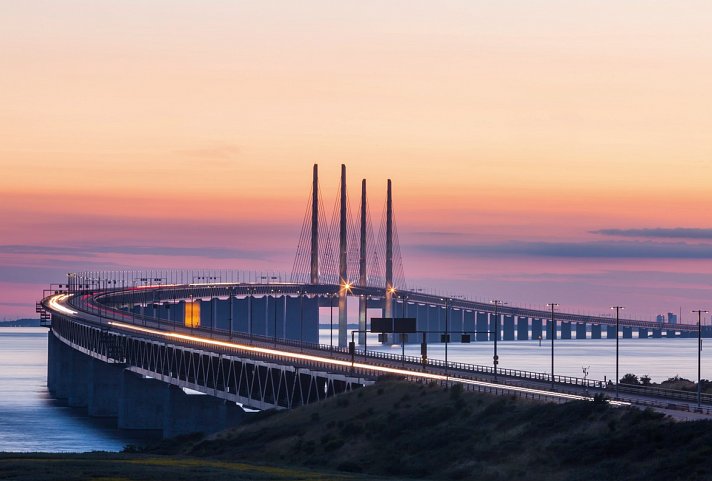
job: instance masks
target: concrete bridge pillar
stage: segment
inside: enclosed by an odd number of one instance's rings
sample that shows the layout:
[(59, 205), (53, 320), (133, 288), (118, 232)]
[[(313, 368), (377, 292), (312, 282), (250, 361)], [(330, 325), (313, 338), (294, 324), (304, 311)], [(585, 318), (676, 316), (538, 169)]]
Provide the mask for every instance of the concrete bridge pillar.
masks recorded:
[(615, 325), (607, 325), (606, 328), (607, 334), (607, 338), (610, 339), (615, 339), (617, 334)]
[(621, 328), (622, 334), (622, 338), (627, 339), (631, 339), (633, 330), (632, 327), (623, 327)]
[(57, 388), (59, 380), (59, 346), (57, 345), (58, 341), (51, 330), (48, 330), (48, 351), (47, 374), (47, 383), (48, 391), (57, 398)]
[(676, 332), (675, 330), (667, 330), (666, 333), (666, 337), (671, 338), (677, 337)]
[(111, 364), (92, 358), (89, 363), (89, 381), (87, 406), (89, 415), (99, 417), (114, 417), (118, 416), (119, 397), (120, 392), (121, 380), (124, 369), (122, 365)]
[(552, 321), (550, 320), (546, 320), (546, 324), (545, 335), (547, 340), (551, 340), (552, 338), (557, 339), (558, 337), (558, 329), (555, 329), (552, 333)]
[(563, 321), (565, 322), (561, 322), (560, 331), (561, 329), (561, 339), (571, 339), (572, 337), (572, 329), (571, 322)]
[(68, 350), (69, 364), (69, 370), (67, 375), (69, 386), (69, 390), (67, 398), (67, 402), (70, 407), (86, 407), (88, 403), (89, 377), (89, 368), (92, 358), (77, 350), (67, 346)]
[(163, 429), (164, 415), (164, 405), (166, 397), (166, 391), (169, 385), (158, 380), (146, 378), (125, 369), (122, 373), (120, 382), (118, 412), (118, 428), (125, 429), (156, 430)]
[(541, 339), (543, 338), (543, 334), (542, 319), (532, 319), (531, 327), (532, 333), (532, 339), (537, 340)]
[(247, 416), (243, 409), (235, 404), (211, 396), (200, 394), (186, 394), (182, 389), (175, 386), (168, 386), (166, 391), (164, 415), (162, 425), (164, 438), (199, 432), (208, 434), (239, 425)]
[(602, 326), (599, 324), (592, 324), (591, 327), (591, 339), (601, 339), (602, 337)]
[(662, 336), (662, 330), (660, 329), (652, 329), (652, 337), (655, 338), (661, 338)]
[(576, 339), (586, 339), (587, 335), (586, 330), (586, 323), (581, 322), (577, 322), (579, 323), (576, 323)]
[[(495, 315), (491, 312), (488, 316), (489, 322), (488, 320), (489, 328), (490, 332), (491, 332), (490, 336), (490, 340), (494, 340), (495, 332), (495, 320), (496, 322)], [(503, 331), (502, 315), (498, 313), (497, 315), (499, 318), (499, 327), (496, 332), (498, 335), (497, 341), (502, 341), (502, 329)]]
[(529, 318), (521, 316), (516, 316), (517, 334), (517, 340), (528, 340), (529, 336)]
[[(467, 333), (471, 333), (476, 330), (476, 323), (475, 319), (477, 314), (473, 311), (466, 310), (464, 314), (464, 329)], [(471, 336), (473, 341), (475, 340), (475, 336)]]
[(505, 315), (503, 322), (503, 337), (504, 341), (515, 340), (514, 317), (510, 315)]
[(648, 338), (649, 336), (649, 330), (646, 328), (638, 328), (638, 338), (641, 339)]
[(477, 328), (476, 341), (488, 341), (489, 337), (487, 332), (488, 330), (488, 314), (483, 312), (476, 312), (476, 322)]

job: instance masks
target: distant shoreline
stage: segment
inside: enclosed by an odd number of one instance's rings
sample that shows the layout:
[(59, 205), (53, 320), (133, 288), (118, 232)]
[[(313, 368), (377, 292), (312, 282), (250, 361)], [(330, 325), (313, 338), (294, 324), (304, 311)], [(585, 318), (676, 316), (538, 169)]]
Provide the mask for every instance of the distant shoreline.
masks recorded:
[(39, 319), (19, 319), (11, 321), (0, 321), (0, 328), (5, 327), (41, 327)]

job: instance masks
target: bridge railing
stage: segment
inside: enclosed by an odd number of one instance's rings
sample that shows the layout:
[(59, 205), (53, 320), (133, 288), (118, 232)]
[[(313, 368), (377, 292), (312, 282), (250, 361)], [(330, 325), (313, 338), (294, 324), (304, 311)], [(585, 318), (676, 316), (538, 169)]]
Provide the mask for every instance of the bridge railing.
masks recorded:
[[(421, 357), (395, 354), (376, 350), (357, 349), (354, 354), (354, 359), (381, 360), (407, 364), (411, 367), (435, 368), (491, 376), (495, 375), (494, 367), (481, 365), (434, 359), (426, 359), (425, 363)], [(351, 352), (346, 348), (325, 344), (305, 342), (304, 341), (272, 337), (217, 328), (209, 330), (198, 328), (198, 331), (205, 334), (209, 332), (227, 337), (239, 339), (268, 346), (275, 344), (332, 353), (349, 356)], [(618, 389), (627, 393), (662, 397), (687, 401), (697, 401), (696, 392), (673, 390), (652, 386), (639, 386), (619, 383)], [(570, 376), (554, 375), (553, 380), (554, 384), (585, 388), (612, 389), (614, 385), (600, 380), (587, 379)], [(497, 368), (496, 374), (502, 377), (543, 382), (552, 382), (552, 374), (515, 369)], [(85, 309), (96, 314), (101, 312), (104, 317), (111, 318), (112, 309), (80, 299), (75, 305), (79, 308)], [(176, 324), (168, 320), (133, 314), (133, 322), (137, 323)], [(701, 394), (702, 402), (712, 403), (712, 394)], [(127, 321), (123, 318), (116, 320)]]

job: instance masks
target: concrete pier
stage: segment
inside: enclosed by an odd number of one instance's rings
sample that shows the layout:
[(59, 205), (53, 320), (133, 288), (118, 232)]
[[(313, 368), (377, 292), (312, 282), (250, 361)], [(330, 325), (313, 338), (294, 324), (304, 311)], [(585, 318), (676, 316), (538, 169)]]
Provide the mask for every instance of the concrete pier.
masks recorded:
[(556, 328), (552, 333), (552, 321), (550, 320), (546, 320), (545, 338), (550, 341), (552, 338), (557, 339), (558, 335)]
[(477, 330), (476, 341), (488, 341), (489, 337), (487, 332), (489, 328), (488, 323), (488, 314), (483, 312), (477, 312), (476, 318)]
[(622, 334), (622, 338), (626, 339), (630, 339), (634, 336), (632, 336), (633, 331), (632, 327), (622, 327), (621, 330)]
[(505, 315), (503, 321), (503, 340), (508, 341), (515, 340), (515, 330), (514, 317), (510, 315)]
[(521, 316), (516, 316), (517, 334), (517, 340), (528, 340), (529, 336), (529, 318)]
[(576, 339), (586, 339), (587, 335), (586, 328), (586, 324), (581, 322), (577, 323), (576, 324)]
[(532, 319), (531, 329), (532, 333), (532, 339), (536, 340), (541, 339), (543, 339), (543, 329), (542, 325), (543, 323), (541, 319)]
[(591, 327), (591, 339), (601, 339), (602, 337), (602, 326), (599, 324), (592, 324)]
[(561, 339), (571, 340), (572, 336), (572, 329), (571, 322), (563, 321), (565, 322), (561, 322), (560, 328), (561, 332)]

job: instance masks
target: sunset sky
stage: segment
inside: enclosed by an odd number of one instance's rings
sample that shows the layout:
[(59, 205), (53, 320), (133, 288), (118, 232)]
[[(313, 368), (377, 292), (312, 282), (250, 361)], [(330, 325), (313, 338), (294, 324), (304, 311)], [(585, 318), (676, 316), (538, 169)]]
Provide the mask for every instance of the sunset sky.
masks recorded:
[(60, 282), (67, 271), (151, 267), (204, 267), (290, 272), (309, 193), (312, 163), (319, 163), (326, 206), (333, 206), (340, 163), (347, 164), (351, 197), (356, 200), (361, 177), (370, 180), (372, 219), (380, 220), (387, 178), (393, 179), (399, 233), (408, 283), (481, 299), (499, 298), (514, 304), (538, 306), (558, 301), (562, 310), (600, 314), (616, 303), (628, 307), (627, 315), (648, 319), (661, 312), (712, 308), (712, 107), (712, 1), (334, 1), (40, 0), (0, 2), (0, 319), (34, 315), (34, 303), (49, 282)]

